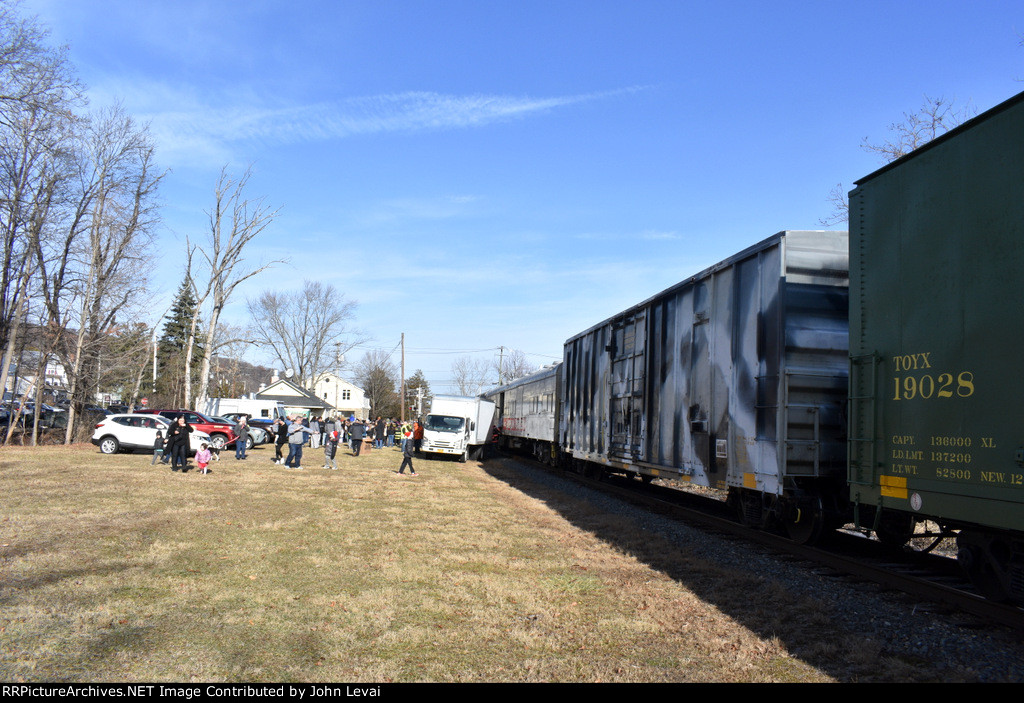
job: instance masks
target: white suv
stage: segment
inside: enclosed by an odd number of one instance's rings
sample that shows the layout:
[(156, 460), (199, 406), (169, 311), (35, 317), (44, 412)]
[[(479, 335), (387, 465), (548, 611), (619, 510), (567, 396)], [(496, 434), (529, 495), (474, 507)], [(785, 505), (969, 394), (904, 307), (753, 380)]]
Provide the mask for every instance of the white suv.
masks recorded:
[[(104, 454), (114, 454), (122, 450), (129, 451), (140, 449), (153, 451), (157, 430), (161, 431), (165, 440), (171, 422), (160, 415), (146, 414), (117, 414), (107, 416), (97, 424), (91, 442), (99, 447)], [(203, 442), (212, 444), (209, 434), (196, 430), (189, 434), (190, 453), (194, 454)]]

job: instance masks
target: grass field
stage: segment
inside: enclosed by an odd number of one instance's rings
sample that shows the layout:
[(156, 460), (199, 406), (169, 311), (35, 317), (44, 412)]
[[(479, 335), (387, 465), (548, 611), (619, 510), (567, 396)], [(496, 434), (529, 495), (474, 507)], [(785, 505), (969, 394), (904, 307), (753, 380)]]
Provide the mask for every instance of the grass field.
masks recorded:
[[(695, 561), (685, 550), (647, 539), (611, 544), (599, 536), (632, 529), (539, 488), (525, 492), (504, 462), (462, 463), (416, 459), (419, 477), (399, 476), (399, 450), (384, 449), (358, 458), (339, 451), (339, 471), (320, 470), (320, 450), (307, 450), (302, 472), (271, 464), (272, 448), (259, 447), (242, 463), (226, 452), (208, 476), (150, 466), (150, 454), (102, 456), (91, 444), (70, 447), (6, 448), (0, 454), (0, 679), (6, 681), (592, 681), (827, 681), (835, 677), (787, 653), (782, 641), (829, 633), (818, 656), (861, 657), (876, 679), (902, 680), (922, 675), (916, 662), (885, 661), (864, 641), (836, 642), (825, 613), (764, 583)], [(785, 639), (756, 633), (694, 593), (692, 583), (756, 593), (765, 633), (776, 629)], [(686, 570), (691, 587), (667, 574)]]

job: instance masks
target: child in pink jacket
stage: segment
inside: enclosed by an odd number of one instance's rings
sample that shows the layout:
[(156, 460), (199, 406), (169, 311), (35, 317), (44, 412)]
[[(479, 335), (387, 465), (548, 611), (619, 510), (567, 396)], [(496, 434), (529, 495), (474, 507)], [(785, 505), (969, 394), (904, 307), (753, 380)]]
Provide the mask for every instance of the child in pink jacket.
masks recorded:
[(195, 456), (196, 462), (201, 474), (208, 474), (209, 472), (207, 467), (212, 458), (212, 453), (208, 447), (207, 443), (202, 443), (200, 449)]

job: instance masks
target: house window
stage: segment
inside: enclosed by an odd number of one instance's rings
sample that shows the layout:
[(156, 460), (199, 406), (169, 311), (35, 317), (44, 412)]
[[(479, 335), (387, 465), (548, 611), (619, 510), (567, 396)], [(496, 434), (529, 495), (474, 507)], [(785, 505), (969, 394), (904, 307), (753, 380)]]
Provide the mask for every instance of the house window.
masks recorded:
[(342, 393), (342, 399), (345, 400), (350, 400), (351, 398), (351, 391), (349, 390), (343, 390)]

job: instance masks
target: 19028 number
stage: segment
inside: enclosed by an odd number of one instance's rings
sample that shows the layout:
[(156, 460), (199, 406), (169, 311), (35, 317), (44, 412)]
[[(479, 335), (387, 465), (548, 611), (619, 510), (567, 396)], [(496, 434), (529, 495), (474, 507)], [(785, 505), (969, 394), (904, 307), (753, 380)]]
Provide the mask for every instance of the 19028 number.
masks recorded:
[(893, 400), (934, 399), (951, 398), (955, 396), (963, 398), (971, 397), (975, 390), (973, 373), (968, 371), (962, 371), (955, 376), (951, 373), (942, 373), (935, 377), (929, 374), (918, 376), (894, 376), (894, 393)]

